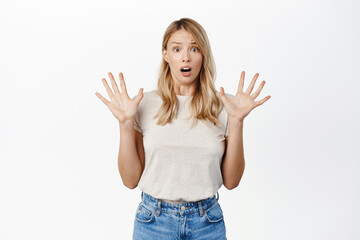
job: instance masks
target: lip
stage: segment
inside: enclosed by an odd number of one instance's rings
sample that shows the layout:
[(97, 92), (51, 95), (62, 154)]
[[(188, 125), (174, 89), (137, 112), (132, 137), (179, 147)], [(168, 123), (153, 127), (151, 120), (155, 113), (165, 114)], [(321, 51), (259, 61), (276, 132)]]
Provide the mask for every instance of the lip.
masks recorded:
[(190, 68), (191, 71), (192, 69), (193, 68), (189, 65), (185, 65), (187, 66), (183, 66), (180, 68), (180, 72), (182, 68)]

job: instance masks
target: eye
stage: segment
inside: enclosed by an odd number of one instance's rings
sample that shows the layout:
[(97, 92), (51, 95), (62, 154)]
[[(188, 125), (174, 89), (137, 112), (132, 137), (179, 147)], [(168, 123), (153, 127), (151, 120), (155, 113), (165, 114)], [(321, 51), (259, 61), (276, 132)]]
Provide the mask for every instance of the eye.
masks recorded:
[(195, 52), (199, 52), (199, 48), (195, 47), (194, 47), (191, 49)]
[(173, 48), (173, 51), (178, 52), (180, 49), (177, 47)]

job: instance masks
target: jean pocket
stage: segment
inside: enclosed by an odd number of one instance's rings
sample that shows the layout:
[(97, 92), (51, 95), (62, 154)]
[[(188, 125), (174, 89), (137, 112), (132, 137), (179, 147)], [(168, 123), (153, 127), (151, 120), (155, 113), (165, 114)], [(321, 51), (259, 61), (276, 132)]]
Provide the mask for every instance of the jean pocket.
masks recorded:
[(138, 206), (137, 211), (136, 209), (136, 214), (135, 219), (141, 222), (151, 222), (153, 220), (154, 214), (154, 213), (145, 207), (143, 202), (141, 202)]
[(206, 210), (205, 209), (205, 214), (209, 222), (213, 223), (214, 222), (218, 222), (222, 220), (223, 218), (223, 213), (221, 208), (218, 202), (215, 203), (215, 204)]

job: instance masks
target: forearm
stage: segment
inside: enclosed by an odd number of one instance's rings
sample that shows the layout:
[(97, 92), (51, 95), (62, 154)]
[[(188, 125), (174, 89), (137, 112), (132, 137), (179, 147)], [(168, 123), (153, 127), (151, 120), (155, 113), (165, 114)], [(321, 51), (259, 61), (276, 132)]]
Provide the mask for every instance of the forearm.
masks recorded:
[(137, 152), (135, 140), (134, 127), (134, 122), (132, 122), (119, 124), (120, 128), (120, 142), (118, 158), (118, 167), (120, 175), (125, 186), (131, 189), (135, 188), (137, 185), (142, 173), (142, 168), (140, 160)]
[(243, 174), (245, 166), (244, 152), (243, 145), (243, 121), (229, 119), (228, 128), (229, 126), (229, 132), (225, 155), (223, 159), (222, 166), (222, 170), (224, 186), (229, 189), (232, 189), (238, 186)]

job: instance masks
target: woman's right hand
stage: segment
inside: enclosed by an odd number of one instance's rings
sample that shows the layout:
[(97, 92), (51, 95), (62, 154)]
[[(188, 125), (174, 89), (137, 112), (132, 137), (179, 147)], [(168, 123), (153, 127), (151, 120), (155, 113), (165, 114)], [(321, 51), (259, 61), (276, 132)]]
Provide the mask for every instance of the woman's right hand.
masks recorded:
[(138, 106), (140, 102), (143, 97), (143, 88), (140, 89), (136, 98), (132, 99), (128, 96), (124, 79), (122, 73), (119, 74), (121, 90), (120, 92), (113, 76), (111, 72), (108, 73), (114, 92), (114, 94), (107, 83), (105, 78), (101, 79), (109, 96), (112, 101), (109, 101), (103, 97), (100, 93), (96, 92), (95, 94), (110, 110), (114, 116), (118, 119), (120, 123), (125, 123), (129, 121), (133, 121), (135, 119), (135, 115), (137, 111)]

